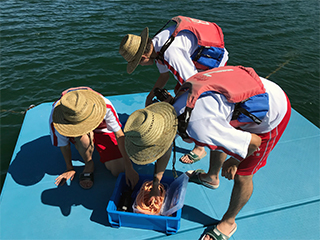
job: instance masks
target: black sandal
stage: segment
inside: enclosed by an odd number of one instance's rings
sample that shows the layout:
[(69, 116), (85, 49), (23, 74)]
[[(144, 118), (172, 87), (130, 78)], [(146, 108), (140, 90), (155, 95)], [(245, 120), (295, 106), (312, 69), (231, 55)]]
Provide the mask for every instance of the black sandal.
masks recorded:
[[(94, 173), (92, 172), (90, 173), (81, 173), (79, 177), (79, 182), (80, 186), (84, 189), (89, 189), (93, 186), (94, 180)], [(92, 183), (91, 187), (84, 187), (81, 185), (81, 181), (91, 181)]]

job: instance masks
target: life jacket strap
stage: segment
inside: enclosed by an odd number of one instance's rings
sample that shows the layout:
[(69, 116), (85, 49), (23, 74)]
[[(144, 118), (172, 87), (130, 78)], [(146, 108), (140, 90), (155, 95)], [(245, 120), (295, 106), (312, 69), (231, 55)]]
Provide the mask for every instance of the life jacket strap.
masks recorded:
[(152, 38), (153, 38), (163, 30), (172, 20), (171, 18), (170, 20), (168, 20), (166, 24), (158, 31), (156, 33)]
[[(173, 42), (174, 38), (172, 35), (165, 43), (160, 50), (157, 57), (156, 56), (156, 60), (158, 60), (162, 61), (163, 64), (164, 62), (164, 53), (171, 44)], [(156, 32), (156, 34), (151, 38), (153, 38), (158, 34), (172, 21), (174, 20), (170, 19), (160, 30)]]
[(251, 119), (257, 124), (258, 124), (258, 125), (262, 123), (262, 120), (253, 114), (248, 111), (244, 108), (243, 109), (240, 105), (242, 102), (238, 103), (236, 103), (232, 117), (232, 120), (236, 120), (239, 116), (241, 113), (247, 116)]
[(192, 60), (196, 62), (197, 61), (198, 61), (201, 56), (202, 53), (205, 47), (203, 46), (202, 46), (198, 48), (199, 49), (195, 51), (198, 51), (194, 58)]
[(171, 35), (170, 37), (164, 44), (161, 48), (156, 58), (156, 60), (158, 60), (162, 61), (163, 65), (164, 63), (164, 53), (171, 44), (175, 38), (175, 37)]
[(182, 139), (189, 139), (189, 137), (186, 132), (190, 118), (193, 108), (187, 107), (186, 106), (184, 113), (179, 116), (178, 117), (178, 132)]
[(177, 178), (178, 176), (177, 172), (175, 168), (176, 158), (176, 148), (175, 139), (173, 142), (173, 156), (172, 167), (172, 171), (174, 178)]

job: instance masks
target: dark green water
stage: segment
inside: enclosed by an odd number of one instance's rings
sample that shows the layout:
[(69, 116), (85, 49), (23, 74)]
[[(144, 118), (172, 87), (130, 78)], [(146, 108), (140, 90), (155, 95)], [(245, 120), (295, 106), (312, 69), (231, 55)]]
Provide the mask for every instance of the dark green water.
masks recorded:
[[(33, 1), (1, 1), (0, 7), (1, 53), (0, 77), (1, 83), (1, 111), (0, 115), (1, 127), (1, 181), (4, 180), (12, 154), (24, 117), (22, 113), (29, 105), (55, 101), (64, 89), (75, 86), (87, 85), (107, 96), (112, 95), (146, 92), (151, 89), (158, 75), (156, 66), (140, 67), (131, 75), (126, 74), (126, 63), (118, 53), (119, 44), (123, 36), (128, 33), (139, 34), (144, 27), (148, 26), (152, 35), (173, 16), (182, 15), (215, 22), (223, 29), (226, 45), (230, 58), (227, 64), (253, 67), (259, 75), (265, 77), (271, 74), (270, 79), (279, 84), (287, 93), (292, 103), (292, 107), (313, 123), (319, 127), (319, 68), (320, 64), (319, 29), (319, 0), (278, 0), (264, 1), (260, 0), (240, 1), (236, 0), (206, 1), (187, 0), (179, 1), (71, 1), (64, 0), (52, 1), (45, 0)], [(167, 87), (172, 89), (176, 83), (173, 77)]]

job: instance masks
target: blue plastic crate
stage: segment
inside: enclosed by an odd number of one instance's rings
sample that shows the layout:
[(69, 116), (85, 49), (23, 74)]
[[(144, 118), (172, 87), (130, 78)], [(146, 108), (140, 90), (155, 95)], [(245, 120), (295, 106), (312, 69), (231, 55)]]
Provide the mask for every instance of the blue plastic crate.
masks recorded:
[[(173, 185), (174, 178), (167, 177), (163, 176), (161, 183), (169, 186), (168, 193), (177, 195), (179, 197), (171, 196), (170, 197), (169, 205), (174, 205), (168, 208), (178, 209), (170, 216), (154, 215), (150, 215), (138, 213), (117, 211), (117, 206), (119, 202), (120, 198), (122, 192), (126, 186), (125, 176), (122, 172), (118, 177), (113, 194), (109, 202), (107, 207), (108, 217), (110, 223), (112, 227), (119, 227), (123, 226), (128, 227), (137, 228), (154, 230), (164, 232), (167, 234), (173, 234), (177, 232), (180, 227), (181, 214), (182, 210), (183, 203), (186, 190), (187, 181), (187, 177), (182, 176), (178, 179), (179, 183), (177, 188), (177, 180)], [(132, 196), (136, 196), (143, 182), (152, 180), (154, 176), (148, 175), (140, 175), (140, 179), (133, 192)], [(175, 189), (170, 188), (171, 183)]]

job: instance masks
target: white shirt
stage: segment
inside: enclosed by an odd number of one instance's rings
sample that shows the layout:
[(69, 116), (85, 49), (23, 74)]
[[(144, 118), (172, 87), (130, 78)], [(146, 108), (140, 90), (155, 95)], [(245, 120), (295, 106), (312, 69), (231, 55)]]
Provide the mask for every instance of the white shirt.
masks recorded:
[[(251, 133), (262, 134), (270, 131), (276, 127), (281, 122), (287, 111), (287, 101), (286, 96), (282, 89), (276, 84), (264, 78), (260, 77), (265, 87), (266, 91), (269, 95), (269, 110), (266, 116), (262, 120), (261, 124), (250, 123), (241, 127), (244, 131), (233, 128), (230, 124), (235, 104), (228, 102), (224, 95), (216, 93), (211, 96), (202, 97), (197, 100), (194, 108), (192, 111), (187, 130), (188, 137), (189, 136), (197, 141), (215, 149), (221, 150), (241, 160), (246, 157), (249, 144), (251, 140)], [(178, 116), (184, 112), (188, 92), (186, 92), (177, 99), (173, 106), (177, 112)]]
[[(197, 38), (193, 33), (186, 31), (180, 31), (172, 43), (164, 53), (164, 57), (165, 61), (169, 63), (169, 68), (165, 65), (164, 65), (158, 60), (156, 64), (160, 73), (164, 73), (170, 70), (173, 74), (178, 82), (183, 82), (198, 72), (191, 58), (191, 56), (198, 47)], [(155, 51), (159, 52), (162, 47), (174, 31), (175, 27), (176, 26), (172, 26), (158, 33), (152, 40)], [(228, 53), (226, 49), (225, 50), (223, 58), (219, 66), (225, 66), (228, 59)]]

